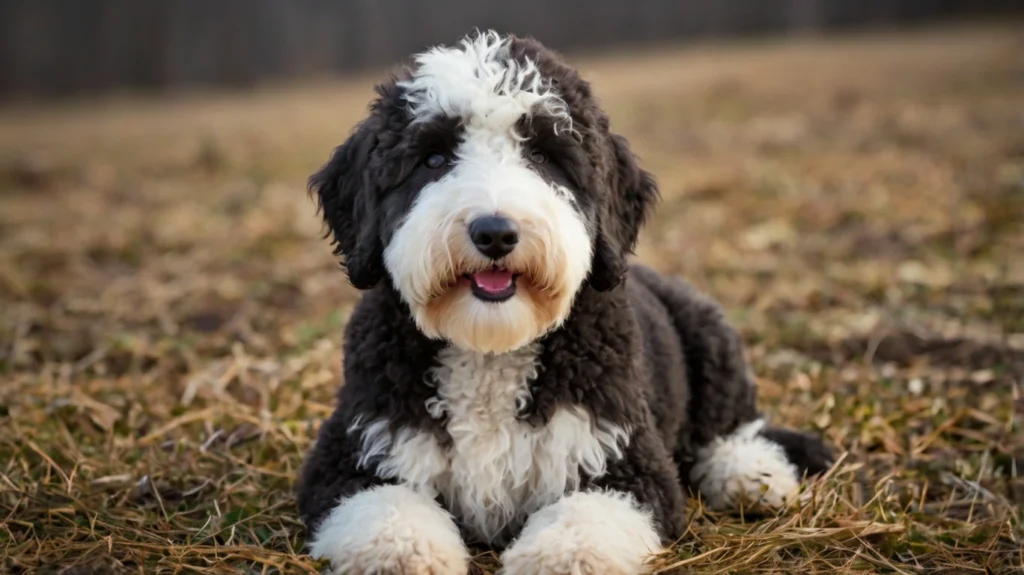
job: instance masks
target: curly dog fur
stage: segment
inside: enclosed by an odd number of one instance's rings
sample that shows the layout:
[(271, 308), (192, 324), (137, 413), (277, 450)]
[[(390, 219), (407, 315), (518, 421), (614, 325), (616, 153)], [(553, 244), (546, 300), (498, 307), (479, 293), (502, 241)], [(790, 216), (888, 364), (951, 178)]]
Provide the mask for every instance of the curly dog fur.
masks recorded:
[(380, 85), (369, 115), (310, 182), (352, 284), (365, 292), (346, 326), (343, 381), (336, 410), (323, 424), (300, 477), (298, 503), (314, 556), (328, 558), (337, 573), (467, 573), (470, 544), (500, 549), (506, 573), (640, 573), (648, 556), (683, 535), (687, 491), (700, 492), (708, 505), (725, 510), (757, 505), (776, 509), (797, 500), (800, 478), (825, 471), (833, 459), (817, 437), (766, 426), (758, 412), (755, 382), (744, 359), (742, 344), (717, 304), (682, 281), (626, 261), (658, 193), (654, 178), (638, 165), (624, 138), (614, 134), (589, 85), (558, 56), (535, 41), (488, 32), (469, 36), (458, 45), (421, 53), (401, 76)]

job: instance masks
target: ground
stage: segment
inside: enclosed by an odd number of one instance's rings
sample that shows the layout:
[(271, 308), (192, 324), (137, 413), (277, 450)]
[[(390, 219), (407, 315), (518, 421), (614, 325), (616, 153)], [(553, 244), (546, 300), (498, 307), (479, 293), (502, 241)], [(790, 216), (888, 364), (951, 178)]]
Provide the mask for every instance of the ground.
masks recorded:
[[(665, 272), (683, 275), (722, 301), (748, 345), (765, 409), (775, 423), (821, 432), (842, 456), (804, 509), (770, 518), (715, 516), (693, 502), (687, 535), (656, 564), (666, 572), (914, 573), (924, 571), (1009, 573), (1024, 568), (1020, 507), (1024, 501), (1024, 433), (1024, 38), (1012, 27), (981, 28), (666, 48), (574, 59), (595, 85), (614, 122), (660, 181), (663, 199), (637, 257)], [(0, 552), (10, 573), (314, 573), (296, 517), (292, 484), (305, 452), (339, 385), (342, 326), (356, 299), (331, 254), (303, 182), (364, 113), (373, 76), (240, 93), (152, 99), (123, 96), (86, 102), (0, 109)], [(494, 555), (479, 555), (474, 570), (493, 573)]]

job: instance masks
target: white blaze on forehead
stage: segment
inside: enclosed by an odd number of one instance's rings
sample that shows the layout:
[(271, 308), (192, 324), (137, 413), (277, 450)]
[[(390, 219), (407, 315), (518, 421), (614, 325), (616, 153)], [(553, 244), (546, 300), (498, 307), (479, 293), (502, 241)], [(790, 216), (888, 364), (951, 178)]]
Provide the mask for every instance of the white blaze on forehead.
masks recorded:
[(462, 118), (472, 125), (483, 122), (511, 127), (524, 114), (537, 110), (564, 120), (557, 128), (571, 130), (571, 119), (566, 105), (551, 86), (550, 80), (541, 75), (534, 62), (525, 58), (519, 61), (509, 56), (509, 40), (491, 31), (479, 35), (465, 38), (456, 47), (435, 47), (414, 57), (416, 68), (410, 80), (397, 83), (403, 90), (414, 123), (424, 122), (439, 116)]

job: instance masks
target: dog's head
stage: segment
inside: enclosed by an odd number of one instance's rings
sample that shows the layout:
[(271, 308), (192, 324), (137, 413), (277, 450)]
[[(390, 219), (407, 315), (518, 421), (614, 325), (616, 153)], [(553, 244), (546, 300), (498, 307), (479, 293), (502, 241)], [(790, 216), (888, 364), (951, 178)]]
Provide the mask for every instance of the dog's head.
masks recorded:
[(391, 283), (408, 305), (420, 330), (429, 337), (444, 338), (463, 348), (499, 353), (521, 347), (562, 323), (570, 313), (574, 297), (585, 284), (603, 292), (619, 284), (647, 211), (658, 193), (652, 177), (639, 168), (624, 138), (609, 132), (609, 123), (586, 83), (556, 55), (535, 41), (486, 32), (465, 38), (457, 47), (434, 48), (416, 56), (406, 75), (379, 86), (369, 115), (310, 182), (353, 285), (366, 290), (383, 281)]

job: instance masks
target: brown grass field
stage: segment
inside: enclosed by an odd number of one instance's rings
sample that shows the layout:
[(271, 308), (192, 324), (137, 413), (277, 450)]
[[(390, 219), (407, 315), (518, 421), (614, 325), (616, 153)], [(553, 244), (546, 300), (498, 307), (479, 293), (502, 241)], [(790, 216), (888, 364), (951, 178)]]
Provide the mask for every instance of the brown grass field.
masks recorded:
[[(666, 48), (573, 59), (595, 85), (614, 122), (660, 181), (663, 200), (638, 249), (638, 258), (666, 272), (684, 276), (723, 302), (745, 339), (760, 385), (763, 408), (776, 423), (819, 431), (843, 454), (804, 509), (772, 518), (715, 516), (693, 501), (687, 536), (656, 564), (667, 573), (1011, 573), (1024, 571), (1024, 478), (1024, 101), (1024, 34), (1007, 26)], [(340, 373), (342, 329), (356, 298), (332, 256), (304, 182), (363, 115), (376, 74), (342, 81), (151, 99), (123, 96), (85, 102), (4, 108), (0, 118), (0, 571), (15, 573), (315, 573), (294, 510), (293, 481), (320, 420), (331, 411)], [(474, 572), (494, 573), (494, 554), (480, 553)]]

